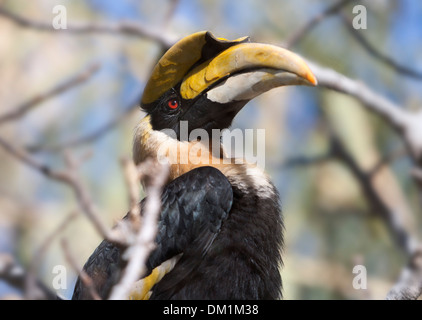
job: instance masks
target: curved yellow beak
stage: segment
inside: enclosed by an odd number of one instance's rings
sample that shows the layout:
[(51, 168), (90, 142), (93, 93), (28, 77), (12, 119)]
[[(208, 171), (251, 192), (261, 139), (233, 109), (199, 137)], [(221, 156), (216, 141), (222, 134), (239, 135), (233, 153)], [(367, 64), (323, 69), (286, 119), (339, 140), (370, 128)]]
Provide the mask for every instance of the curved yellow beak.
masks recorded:
[(309, 85), (313, 86), (317, 85), (317, 80), (303, 59), (297, 55), (285, 49), (273, 45), (256, 43), (242, 43), (231, 47), (220, 53), (215, 57), (203, 63), (196, 67), (187, 74), (182, 81), (180, 91), (182, 98), (187, 99), (193, 99), (221, 80), (237, 74), (248, 73), (254, 73), (260, 79), (255, 79), (254, 83), (261, 81), (266, 81), (271, 84), (265, 91), (273, 87), (292, 84), (298, 85)]

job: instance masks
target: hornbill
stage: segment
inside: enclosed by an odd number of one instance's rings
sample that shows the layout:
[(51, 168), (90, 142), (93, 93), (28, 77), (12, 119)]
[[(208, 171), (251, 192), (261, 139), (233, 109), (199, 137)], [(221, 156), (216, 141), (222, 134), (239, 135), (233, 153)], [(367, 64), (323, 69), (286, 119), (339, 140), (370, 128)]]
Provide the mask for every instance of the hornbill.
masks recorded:
[[(170, 163), (169, 181), (163, 189), (161, 213), (158, 223), (156, 246), (147, 260), (148, 275), (134, 284), (129, 299), (280, 299), (282, 285), (280, 272), (283, 237), (283, 224), (278, 192), (262, 169), (253, 164), (226, 157), (219, 137), (213, 131), (228, 128), (235, 116), (249, 100), (273, 88), (286, 85), (316, 85), (316, 79), (304, 61), (294, 53), (276, 46), (250, 42), (248, 36), (231, 41), (215, 37), (209, 32), (203, 31), (183, 38), (168, 50), (157, 63), (145, 87), (140, 106), (147, 113), (137, 126), (134, 139), (133, 156), (136, 165), (148, 158), (167, 158)], [(121, 250), (118, 246), (104, 240), (85, 264), (84, 270), (92, 279), (97, 291), (103, 298), (107, 298), (113, 286), (118, 282), (124, 263)], [(90, 299), (88, 288), (78, 278), (72, 299)], [(196, 155), (193, 160), (183, 154)]]

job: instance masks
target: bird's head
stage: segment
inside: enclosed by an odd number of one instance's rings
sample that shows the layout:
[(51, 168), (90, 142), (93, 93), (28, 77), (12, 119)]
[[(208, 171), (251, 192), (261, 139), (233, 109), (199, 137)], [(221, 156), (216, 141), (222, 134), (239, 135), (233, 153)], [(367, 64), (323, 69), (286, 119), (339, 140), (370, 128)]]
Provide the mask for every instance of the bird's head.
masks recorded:
[(231, 41), (215, 37), (209, 32), (203, 31), (188, 36), (180, 40), (167, 51), (157, 63), (145, 88), (141, 102), (141, 106), (150, 116), (150, 123), (153, 130), (172, 129), (180, 140), (180, 123), (187, 120), (189, 132), (199, 128), (204, 129), (210, 134), (212, 129), (224, 129), (230, 126), (235, 116), (249, 100), (275, 87), (290, 85), (316, 85), (317, 80), (303, 59), (288, 50), (272, 45), (250, 42), (249, 38), (245, 37)]

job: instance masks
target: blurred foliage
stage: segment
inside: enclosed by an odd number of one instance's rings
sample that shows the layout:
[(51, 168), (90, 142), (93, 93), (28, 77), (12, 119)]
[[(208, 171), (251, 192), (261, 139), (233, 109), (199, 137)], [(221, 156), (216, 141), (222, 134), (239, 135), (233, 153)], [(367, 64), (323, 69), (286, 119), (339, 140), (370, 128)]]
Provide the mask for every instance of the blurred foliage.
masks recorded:
[[(352, 299), (383, 298), (400, 271), (405, 258), (392, 240), (382, 221), (370, 209), (355, 178), (341, 162), (332, 160), (305, 166), (283, 166), (287, 160), (300, 156), (316, 157), (328, 151), (330, 129), (336, 133), (363, 170), (371, 170), (382, 157), (404, 147), (391, 128), (351, 98), (319, 88), (288, 87), (274, 90), (252, 101), (234, 120), (234, 128), (266, 128), (266, 168), (281, 193), (286, 229), (283, 276), (285, 299)], [(46, 147), (33, 154), (41, 161), (56, 168), (63, 167), (63, 152), (47, 149), (94, 132), (131, 107), (131, 103), (142, 91), (144, 83), (160, 52), (160, 48), (150, 40), (129, 36), (91, 33), (77, 35), (59, 31), (43, 32), (20, 27), (0, 16), (0, 115), (95, 63), (99, 64), (100, 70), (84, 83), (41, 104), (16, 121), (0, 125), (0, 135), (19, 147)], [(134, 19), (155, 28), (166, 26), (165, 32), (182, 36), (201, 30), (209, 30), (219, 36), (232, 39), (248, 34), (255, 41), (279, 44), (335, 1), (323, 0), (267, 1), (181, 0), (68, 1), (42, 0), (2, 0), (0, 6), (35, 21), (49, 22), (53, 19), (52, 8), (57, 4), (66, 5), (69, 24), (80, 22), (108, 23)], [(40, 244), (77, 205), (68, 187), (49, 180), (20, 163), (0, 149), (0, 252), (13, 252), (27, 266)], [(321, 22), (292, 49), (306, 57), (366, 83), (376, 91), (408, 108), (421, 104), (420, 81), (402, 76), (370, 55), (352, 38), (337, 15)], [(127, 195), (119, 160), (131, 155), (133, 129), (144, 114), (134, 107), (118, 125), (93, 141), (70, 148), (70, 152), (86, 160), (82, 163), (81, 173), (108, 225), (112, 226), (128, 209)], [(422, 3), (418, 0), (379, 0), (375, 1), (356, 1), (368, 7), (368, 29), (359, 31), (380, 51), (410, 67), (422, 70)], [(375, 185), (386, 200), (399, 204), (408, 224), (418, 230), (420, 225), (419, 195), (409, 177), (410, 161), (405, 155), (384, 167), (377, 175)], [(81, 266), (102, 239), (82, 214), (67, 227), (63, 234)], [(57, 264), (67, 265), (58, 238), (49, 246), (38, 275), (48, 284), (54, 276), (51, 270)], [(369, 281), (368, 290), (354, 290), (352, 286), (352, 269), (357, 263), (367, 266)], [(67, 297), (71, 296), (76, 275), (69, 266), (67, 289), (60, 292)], [(5, 284), (0, 284), (0, 298), (13, 292)], [(349, 5), (343, 10), (351, 18), (353, 5)]]

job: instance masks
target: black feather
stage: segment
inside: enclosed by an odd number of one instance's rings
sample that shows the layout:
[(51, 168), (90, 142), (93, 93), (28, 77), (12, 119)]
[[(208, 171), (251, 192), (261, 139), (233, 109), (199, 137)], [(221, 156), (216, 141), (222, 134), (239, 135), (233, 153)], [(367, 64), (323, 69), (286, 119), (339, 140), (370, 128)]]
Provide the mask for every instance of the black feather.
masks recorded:
[[(180, 253), (191, 251), (194, 258), (189, 263), (189, 270), (193, 268), (198, 264), (219, 231), (223, 220), (227, 218), (231, 207), (233, 198), (231, 185), (225, 176), (217, 169), (210, 167), (201, 167), (187, 173), (176, 179), (166, 186), (162, 195), (162, 211), (158, 226), (158, 233), (156, 239), (157, 246), (147, 261), (147, 267), (149, 272), (166, 260)], [(112, 288), (119, 280), (121, 271), (125, 264), (121, 257), (121, 249), (104, 240), (90, 257), (84, 267), (84, 271), (91, 277), (95, 284), (96, 289), (102, 298), (107, 298)], [(80, 279), (78, 278), (72, 299), (92, 299), (88, 290)], [(185, 273), (179, 277), (174, 277), (173, 282), (183, 279), (189, 273)], [(146, 201), (141, 201), (142, 208)]]

